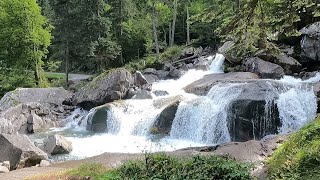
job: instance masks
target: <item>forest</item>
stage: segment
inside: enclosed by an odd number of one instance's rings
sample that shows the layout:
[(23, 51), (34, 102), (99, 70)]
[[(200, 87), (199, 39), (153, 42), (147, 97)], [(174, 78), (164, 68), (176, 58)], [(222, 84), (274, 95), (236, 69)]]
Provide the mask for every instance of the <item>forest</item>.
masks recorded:
[(260, 49), (267, 49), (277, 52), (277, 44), (282, 41), (291, 42), (294, 37), (300, 36), (299, 30), (306, 25), (316, 21), (320, 15), (318, 0), (0, 0), (0, 94), (13, 90), (17, 87), (45, 87), (50, 86), (44, 72), (79, 72), (91, 74), (97, 74), (112, 68), (127, 66), (137, 69), (143, 68), (140, 62), (147, 67), (156, 67), (175, 53), (179, 53), (182, 48), (191, 46), (216, 49), (218, 45), (228, 40), (235, 41), (235, 46), (230, 53), (239, 58), (250, 56)]

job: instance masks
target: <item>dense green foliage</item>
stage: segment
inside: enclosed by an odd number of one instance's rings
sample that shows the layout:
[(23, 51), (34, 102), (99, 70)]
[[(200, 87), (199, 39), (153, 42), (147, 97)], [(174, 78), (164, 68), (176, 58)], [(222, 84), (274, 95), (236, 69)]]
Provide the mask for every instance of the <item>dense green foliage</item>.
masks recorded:
[(35, 0), (2, 0), (0, 3), (0, 65), (1, 69), (0, 78), (0, 95), (7, 91), (15, 89), (17, 87), (31, 87), (35, 85), (41, 87), (46, 86), (46, 81), (42, 72), (43, 60), (48, 52), (48, 46), (50, 45), (51, 35), (50, 33), (52, 28), (45, 17), (41, 15), (41, 11), (40, 8)]
[(311, 180), (315, 180), (320, 179), (320, 141), (320, 118), (311, 123), (294, 134), (289, 138), (289, 140), (279, 147), (268, 161), (267, 165), (269, 169), (269, 173), (270, 179), (278, 179)]
[[(179, 50), (178, 46), (205, 46), (216, 47), (226, 40), (232, 40), (236, 42), (235, 46), (230, 53), (241, 58), (252, 54), (261, 49), (269, 49), (278, 51), (275, 41), (287, 37), (300, 35), (298, 30), (306, 25), (319, 20), (320, 12), (319, 1), (314, 0), (188, 0), (57, 0), (1, 0), (0, 5), (0, 66), (6, 68), (33, 71), (34, 84), (42, 87), (46, 85), (45, 79), (41, 72), (43, 68), (47, 71), (63, 71), (67, 74), (71, 71), (75, 72), (98, 73), (115, 67), (126, 66), (135, 69), (150, 67), (160, 68), (163, 61), (174, 59)], [(26, 73), (19, 73), (14, 79), (18, 79)], [(16, 87), (23, 86), (24, 82), (20, 85), (16, 83)]]
[(108, 172), (102, 165), (96, 164), (90, 164), (84, 165), (77, 169), (73, 170), (69, 173), (71, 175), (84, 177), (89, 176), (94, 179), (115, 180), (121, 179), (122, 180), (134, 179), (145, 180), (149, 179), (184, 180), (204, 179), (247, 180), (252, 179), (250, 172), (250, 165), (240, 163), (226, 157), (212, 156), (197, 156), (188, 158), (174, 157), (163, 154), (147, 154), (144, 160), (137, 160), (129, 162), (114, 170)]
[(245, 0), (241, 1), (227, 0), (215, 0), (216, 3), (212, 5), (208, 4), (209, 7), (204, 10), (203, 13), (196, 16), (195, 20), (215, 25), (214, 30), (220, 38), (236, 41), (233, 54), (240, 56), (250, 55), (260, 49), (267, 49), (276, 50), (277, 48), (272, 41), (277, 39), (282, 36), (297, 36), (301, 35), (298, 31), (304, 26), (313, 21), (320, 16), (320, 7), (317, 0)]

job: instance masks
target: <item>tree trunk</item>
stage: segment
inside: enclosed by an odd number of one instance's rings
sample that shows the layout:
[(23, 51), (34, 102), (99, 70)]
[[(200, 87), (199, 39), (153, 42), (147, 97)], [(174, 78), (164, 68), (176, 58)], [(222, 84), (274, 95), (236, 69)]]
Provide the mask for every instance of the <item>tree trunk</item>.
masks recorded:
[(68, 85), (69, 77), (69, 41), (68, 39), (66, 43), (65, 56), (65, 68), (66, 84), (66, 88), (68, 88), (69, 84)]
[[(40, 87), (40, 78), (38, 66), (39, 66), (38, 64), (38, 60), (36, 56), (36, 55), (35, 56), (34, 58), (35, 62), (35, 70), (34, 68), (35, 82), (37, 87)], [(36, 51), (37, 51), (34, 43), (33, 46), (34, 54), (35, 54), (37, 54)]]
[(186, 9), (187, 13), (187, 45), (191, 44), (190, 43), (190, 24), (189, 19), (190, 21), (189, 12), (189, 8), (187, 5)]
[(159, 57), (160, 52), (159, 51), (159, 46), (157, 34), (156, 20), (154, 19), (156, 18), (155, 15), (155, 6), (153, 2), (153, 8), (152, 17), (153, 33), (155, 45), (156, 51), (157, 56)]
[(168, 43), (169, 47), (171, 44), (171, 40), (172, 36), (171, 37), (172, 29), (172, 25), (170, 21), (169, 26), (169, 39)]
[(175, 27), (177, 15), (177, 7), (178, 3), (177, 1), (179, 0), (174, 0), (174, 10), (173, 15), (172, 28), (171, 37), (172, 35), (171, 39), (170, 46), (173, 46), (174, 42), (175, 31)]

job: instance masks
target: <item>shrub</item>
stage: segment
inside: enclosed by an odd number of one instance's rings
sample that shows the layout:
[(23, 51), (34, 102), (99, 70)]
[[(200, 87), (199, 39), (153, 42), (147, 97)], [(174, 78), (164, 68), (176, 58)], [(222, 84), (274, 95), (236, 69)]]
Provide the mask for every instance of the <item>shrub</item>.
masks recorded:
[(272, 157), (268, 159), (267, 164), (269, 171), (269, 175), (270, 179), (302, 179), (300, 180), (309, 179), (320, 179), (320, 129), (320, 122), (319, 118), (303, 128), (299, 131), (292, 135), (287, 142), (286, 142), (276, 150)]
[(179, 158), (170, 156), (163, 154), (154, 154), (152, 155), (147, 155), (144, 161), (133, 161), (126, 164), (122, 166), (116, 170), (120, 179), (139, 179), (143, 180), (152, 179), (178, 180), (199, 179), (210, 179), (247, 180), (252, 179), (249, 172), (251, 166), (247, 164), (242, 164), (226, 157), (212, 156), (197, 156), (189, 158)]

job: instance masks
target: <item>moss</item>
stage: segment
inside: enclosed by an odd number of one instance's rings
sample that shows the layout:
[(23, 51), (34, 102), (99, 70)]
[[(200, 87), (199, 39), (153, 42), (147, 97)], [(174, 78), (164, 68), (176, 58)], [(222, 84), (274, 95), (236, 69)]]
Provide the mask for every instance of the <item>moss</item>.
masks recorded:
[(320, 117), (313, 122), (303, 128), (297, 132), (290, 136), (289, 140), (279, 147), (272, 156), (272, 157), (268, 159), (267, 164), (269, 171), (269, 175), (270, 179), (320, 179), (320, 129)]

